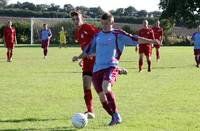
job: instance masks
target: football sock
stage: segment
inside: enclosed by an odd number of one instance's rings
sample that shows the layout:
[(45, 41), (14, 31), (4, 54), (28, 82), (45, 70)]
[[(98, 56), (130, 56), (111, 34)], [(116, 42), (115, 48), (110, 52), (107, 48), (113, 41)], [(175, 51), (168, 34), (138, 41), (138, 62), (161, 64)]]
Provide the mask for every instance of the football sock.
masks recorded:
[(113, 92), (111, 91), (107, 92), (106, 94), (108, 102), (108, 105), (110, 109), (111, 109), (113, 113), (116, 112), (118, 112), (118, 110), (116, 105), (115, 96)]
[(86, 89), (88, 90), (84, 90), (84, 97), (85, 103), (87, 107), (88, 112), (93, 112), (92, 98), (92, 93), (90, 89)]

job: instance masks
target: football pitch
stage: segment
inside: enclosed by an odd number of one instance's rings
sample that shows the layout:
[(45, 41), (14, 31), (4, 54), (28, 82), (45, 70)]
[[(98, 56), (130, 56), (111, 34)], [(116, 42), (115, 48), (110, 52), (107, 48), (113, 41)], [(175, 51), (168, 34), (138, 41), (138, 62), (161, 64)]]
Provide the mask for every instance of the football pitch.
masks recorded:
[[(128, 75), (123, 75), (119, 76), (117, 81), (113, 88), (117, 101), (118, 106), (123, 120), (122, 124), (112, 127), (107, 126), (111, 119), (103, 109), (95, 91), (93, 89), (94, 107), (96, 118), (89, 121), (87, 126), (80, 131), (96, 131), (94, 130), (103, 131), (107, 130), (112, 131), (200, 131), (200, 69), (195, 67), (193, 52), (193, 47), (162, 47), (161, 52), (161, 61), (156, 64), (155, 57), (155, 50), (154, 50), (152, 66), (153, 68), (151, 73), (147, 73), (147, 64), (145, 63), (143, 72), (138, 73), (138, 54), (134, 52), (134, 47), (126, 47), (120, 62), (120, 66), (128, 69)], [(42, 49), (38, 47), (21, 47), (15, 48), (14, 53), (13, 62), (7, 63), (5, 57), (6, 49), (1, 47), (0, 50), (0, 130), (4, 131), (27, 130), (39, 130), (44, 131), (49, 130), (70, 131), (76, 130), (71, 123), (71, 118), (74, 113), (81, 112), (85, 112), (85, 106), (83, 96), (82, 81), (81, 77), (82, 73), (81, 69), (78, 64), (71, 61), (72, 56), (79, 54), (81, 50), (77, 47), (70, 47), (60, 49), (56, 47), (50, 47), (48, 57), (45, 61), (42, 55)]]

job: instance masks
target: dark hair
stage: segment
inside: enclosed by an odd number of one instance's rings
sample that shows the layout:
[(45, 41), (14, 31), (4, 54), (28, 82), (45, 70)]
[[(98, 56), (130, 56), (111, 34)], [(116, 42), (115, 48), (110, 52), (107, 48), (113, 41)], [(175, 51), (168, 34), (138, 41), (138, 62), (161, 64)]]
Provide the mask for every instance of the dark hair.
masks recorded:
[(82, 14), (78, 11), (72, 11), (70, 14), (71, 17), (78, 16)]
[(101, 17), (102, 21), (103, 20), (113, 19), (114, 18), (112, 14), (108, 13), (104, 13)]

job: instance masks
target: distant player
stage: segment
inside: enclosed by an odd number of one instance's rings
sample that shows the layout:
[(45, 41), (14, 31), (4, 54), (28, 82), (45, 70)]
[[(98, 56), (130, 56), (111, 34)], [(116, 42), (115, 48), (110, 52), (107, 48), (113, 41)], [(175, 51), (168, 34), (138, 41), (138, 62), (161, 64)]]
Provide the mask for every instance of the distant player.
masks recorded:
[(61, 31), (59, 32), (60, 44), (59, 46), (60, 48), (64, 46), (64, 47), (68, 46), (67, 45), (66, 46), (67, 42), (66, 38), (67, 32), (65, 32), (63, 25), (61, 28)]
[(7, 49), (7, 61), (10, 62), (12, 61), (13, 51), (15, 43), (17, 43), (16, 35), (16, 31), (14, 27), (12, 27), (12, 21), (8, 21), (7, 28), (6, 26), (3, 32), (3, 39), (5, 43), (5, 45)]
[[(146, 56), (148, 67), (148, 72), (151, 72), (151, 63), (152, 47), (152, 43), (148, 42), (150, 43), (140, 43), (139, 48), (139, 72), (141, 72), (142, 71), (144, 55)], [(148, 26), (148, 22), (149, 21), (145, 20), (143, 22), (143, 28), (139, 30), (139, 36), (142, 37), (154, 40), (155, 39), (154, 37), (154, 33), (152, 29)]]
[[(163, 36), (163, 29), (160, 25), (160, 21), (158, 19), (154, 27), (152, 27), (154, 33), (155, 39), (158, 39), (161, 43), (162, 46)], [(154, 45), (154, 46), (156, 50), (156, 59), (158, 63), (160, 59), (160, 45)]]
[(111, 14), (107, 13), (106, 13), (102, 15), (101, 20), (101, 25), (102, 23), (103, 30), (97, 34), (95, 36), (92, 41), (91, 45), (86, 48), (84, 52), (88, 58), (89, 57), (95, 55), (96, 55), (95, 66), (94, 64), (93, 73), (93, 83), (97, 93), (98, 93), (101, 103), (103, 107), (112, 118), (110, 123), (108, 124), (111, 126), (118, 124), (120, 124), (122, 121), (118, 108), (117, 108), (115, 96), (112, 90), (112, 87), (116, 80), (119, 73), (118, 63), (124, 49), (125, 45), (131, 45), (135, 46), (138, 44), (137, 41), (141, 43), (159, 43), (158, 41), (144, 38), (137, 36), (129, 34), (121, 30), (115, 29), (113, 27), (114, 22), (114, 18)]
[(192, 41), (194, 44), (194, 56), (195, 54), (196, 67), (199, 68), (200, 62), (200, 24), (198, 27), (198, 31), (194, 33), (193, 33), (192, 37)]
[(41, 46), (43, 49), (44, 59), (48, 58), (47, 57), (48, 51), (48, 47), (50, 43), (50, 40), (52, 36), (51, 30), (48, 28), (47, 24), (43, 24), (43, 28), (40, 33)]

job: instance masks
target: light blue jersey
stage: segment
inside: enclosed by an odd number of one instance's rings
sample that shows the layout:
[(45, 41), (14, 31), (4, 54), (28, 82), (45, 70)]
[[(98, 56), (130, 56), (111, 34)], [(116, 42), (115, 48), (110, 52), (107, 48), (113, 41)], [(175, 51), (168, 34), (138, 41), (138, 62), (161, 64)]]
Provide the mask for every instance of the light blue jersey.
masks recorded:
[(192, 36), (192, 41), (194, 41), (194, 49), (200, 49), (200, 32), (195, 32)]
[(40, 33), (40, 39), (43, 40), (47, 40), (49, 36), (53, 35), (52, 34), (50, 30), (51, 29), (42, 29)]
[(94, 37), (90, 46), (86, 51), (89, 55), (94, 53), (95, 54), (96, 52), (96, 59), (95, 64), (93, 70), (93, 72), (97, 72), (97, 71), (111, 67), (115, 67), (118, 66), (118, 62), (122, 53), (124, 49), (125, 45), (131, 45), (135, 46), (139, 43), (137, 42), (138, 36), (135, 35), (133, 36), (123, 31), (114, 29), (110, 32), (100, 32)]

